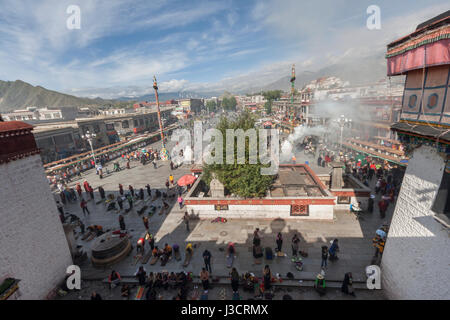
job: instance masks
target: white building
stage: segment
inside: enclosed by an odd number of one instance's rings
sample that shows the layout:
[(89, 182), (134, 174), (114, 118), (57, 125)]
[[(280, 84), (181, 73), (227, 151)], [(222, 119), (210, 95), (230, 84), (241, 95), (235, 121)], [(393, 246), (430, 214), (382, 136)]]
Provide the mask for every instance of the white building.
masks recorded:
[[(442, 36), (442, 30), (449, 30), (450, 16), (448, 11), (446, 17), (442, 15), (420, 25), (414, 32), (387, 45), (387, 55), (388, 76), (406, 74), (406, 77), (400, 121), (392, 125), (392, 130), (396, 131), (404, 145), (409, 157), (409, 161), (395, 208), (381, 263), (382, 288), (391, 299), (450, 299), (450, 134), (450, 101), (448, 93), (450, 66), (450, 40)], [(424, 52), (432, 52), (428, 56), (431, 61), (424, 59)]]
[(9, 278), (20, 280), (17, 289), (8, 299), (44, 299), (64, 280), (67, 267), (73, 263), (62, 224), (60, 220), (53, 196), (50, 190), (35, 141), (31, 132), (32, 126), (22, 122), (0, 122), (0, 180), (1, 184), (0, 191), (1, 206), (0, 213), (0, 283)]

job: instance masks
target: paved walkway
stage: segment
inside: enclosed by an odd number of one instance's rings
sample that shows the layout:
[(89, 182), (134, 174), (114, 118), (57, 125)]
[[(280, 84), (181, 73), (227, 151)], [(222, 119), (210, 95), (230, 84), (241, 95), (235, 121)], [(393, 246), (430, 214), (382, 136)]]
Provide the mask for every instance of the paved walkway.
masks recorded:
[[(161, 248), (167, 243), (180, 245), (182, 253), (182, 261), (171, 260), (162, 268), (159, 263), (152, 266), (147, 263), (145, 267), (148, 272), (156, 272), (164, 270), (178, 272), (182, 270), (191, 271), (197, 276), (203, 265), (202, 253), (207, 248), (212, 254), (212, 276), (226, 277), (231, 269), (226, 268), (224, 248), (229, 241), (236, 242), (237, 256), (234, 265), (239, 273), (252, 272), (261, 277), (264, 265), (268, 264), (274, 274), (279, 273), (285, 278), (288, 272), (292, 272), (297, 280), (313, 280), (320, 271), (322, 245), (330, 245), (331, 240), (338, 237), (340, 246), (339, 261), (329, 262), (326, 272), (326, 280), (342, 282), (345, 272), (352, 272), (355, 281), (366, 282), (365, 267), (371, 263), (374, 251), (371, 241), (377, 228), (383, 223), (390, 222), (394, 206), (390, 205), (385, 220), (380, 220), (376, 205), (373, 214), (364, 213), (364, 220), (356, 220), (353, 214), (346, 212), (335, 212), (335, 218), (333, 222), (269, 220), (243, 220), (231, 219), (226, 223), (213, 223), (209, 220), (191, 221), (191, 231), (186, 231), (185, 225), (182, 221), (184, 210), (179, 208), (175, 198), (171, 204), (172, 208), (169, 214), (150, 216), (150, 232), (156, 236), (156, 244)], [(148, 183), (155, 189), (166, 190), (165, 181), (172, 172), (176, 180), (185, 174), (190, 174), (189, 166), (184, 166), (172, 171), (168, 162), (160, 161), (156, 171), (151, 164), (144, 166), (137, 162), (131, 162), (132, 169), (118, 172), (101, 179), (91, 170), (79, 182), (86, 180), (96, 189), (101, 184), (107, 193), (118, 194), (118, 183), (123, 184), (126, 193), (129, 184), (132, 184), (136, 192)], [(84, 218), (78, 202), (65, 206), (65, 211), (75, 214), (83, 220), (86, 226), (94, 224), (102, 225), (104, 229), (119, 229), (118, 213), (106, 210), (106, 206), (89, 201), (88, 207), (92, 214)], [(261, 228), (262, 247), (276, 247), (275, 240), (276, 234), (281, 231), (284, 239), (283, 250), (288, 257), (276, 257), (269, 261), (263, 260), (262, 264), (256, 265), (251, 252), (252, 235), (255, 228)], [(309, 253), (308, 258), (303, 258), (304, 266), (303, 271), (297, 271), (291, 261), (290, 241), (295, 232), (301, 238), (300, 249)], [(124, 216), (127, 229), (132, 236), (132, 243), (134, 247), (138, 238), (145, 231), (142, 219), (134, 210)], [(127, 258), (112, 267), (123, 276), (132, 276), (141, 263), (134, 265), (135, 248)], [(88, 262), (82, 266), (82, 279), (105, 279), (113, 268), (95, 268)], [(192, 242), (196, 247), (190, 264), (183, 270), (184, 248), (187, 242)], [(85, 242), (79, 237), (78, 241), (90, 255), (90, 245), (95, 241)], [(145, 203), (161, 206), (161, 199), (152, 203), (145, 191)], [(159, 149), (160, 145), (156, 142), (154, 146)], [(101, 197), (96, 193), (96, 202)], [(129, 206), (125, 201), (124, 206)]]

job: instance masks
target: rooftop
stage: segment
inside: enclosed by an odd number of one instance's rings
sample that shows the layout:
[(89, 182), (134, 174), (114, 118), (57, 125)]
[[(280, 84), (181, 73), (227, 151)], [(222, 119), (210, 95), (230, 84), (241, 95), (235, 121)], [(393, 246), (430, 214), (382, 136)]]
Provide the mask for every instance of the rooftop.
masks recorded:
[(270, 196), (275, 197), (323, 197), (328, 195), (324, 190), (325, 188), (318, 179), (316, 180), (311, 170), (305, 165), (283, 165), (285, 166), (280, 166), (278, 176), (270, 192)]

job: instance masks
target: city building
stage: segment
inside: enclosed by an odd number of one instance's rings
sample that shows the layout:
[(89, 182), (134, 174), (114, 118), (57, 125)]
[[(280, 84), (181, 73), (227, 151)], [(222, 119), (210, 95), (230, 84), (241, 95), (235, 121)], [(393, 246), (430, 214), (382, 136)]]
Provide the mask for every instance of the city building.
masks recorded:
[(33, 122), (35, 123), (41, 121), (69, 120), (74, 120), (78, 114), (78, 107), (66, 107), (58, 109), (48, 108), (27, 107), (25, 110), (16, 110), (12, 112), (8, 113), (4, 113), (2, 116), (5, 121), (20, 121)]
[(81, 135), (78, 126), (73, 122), (68, 123), (59, 123), (55, 125), (36, 125), (33, 131), (37, 146), (40, 150), (41, 157), (44, 163), (46, 163), (70, 156), (76, 154), (85, 147), (85, 142), (81, 139)]
[(404, 146), (409, 162), (398, 198), (389, 231), (381, 263), (382, 287), (390, 299), (450, 299), (450, 288), (447, 283), (450, 278), (449, 257), (450, 237), (450, 199), (449, 195), (450, 179), (450, 98), (448, 94), (450, 73), (450, 11), (449, 11), (419, 25), (415, 31), (387, 45), (387, 57), (388, 76), (406, 75), (400, 120), (393, 124), (391, 128), (396, 132)]
[(9, 278), (13, 283), (7, 297), (1, 298), (33, 300), (50, 298), (54, 289), (65, 279), (67, 267), (73, 264), (70, 250), (54, 199), (44, 172), (36, 143), (32, 133), (32, 126), (23, 122), (11, 121), (9, 122), (0, 122), (0, 180), (2, 184), (0, 191), (0, 197), (2, 204), (0, 211), (0, 284)]
[[(148, 131), (150, 132), (158, 130), (159, 126), (157, 112), (153, 111), (154, 112), (140, 113), (131, 113), (123, 115), (109, 116), (100, 116), (92, 118), (88, 118), (76, 119), (76, 122), (82, 136), (88, 132), (97, 134), (93, 143), (95, 147), (102, 147), (120, 141), (120, 137), (130, 136), (130, 135), (143, 133)], [(173, 111), (174, 107), (165, 107), (161, 109), (161, 116), (165, 119), (170, 119), (171, 117), (170, 113)], [(168, 122), (164, 124), (169, 124)]]
[(199, 113), (203, 108), (204, 110), (204, 104), (202, 100), (200, 99), (195, 99), (192, 98), (188, 99), (182, 99), (178, 100), (179, 107), (180, 106), (184, 108), (182, 109), (186, 112), (191, 113)]

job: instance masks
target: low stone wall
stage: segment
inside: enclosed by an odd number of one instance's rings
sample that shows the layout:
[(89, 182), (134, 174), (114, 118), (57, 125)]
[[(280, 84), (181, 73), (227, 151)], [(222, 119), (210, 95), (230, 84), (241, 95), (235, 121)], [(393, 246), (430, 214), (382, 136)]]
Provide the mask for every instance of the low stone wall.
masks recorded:
[[(355, 187), (351, 188), (334, 189), (330, 189), (331, 194), (336, 197), (336, 203), (335, 208), (339, 210), (349, 210), (350, 204), (351, 203), (355, 204), (361, 201), (361, 208), (366, 209), (368, 205), (368, 200), (370, 197), (371, 189), (367, 187), (359, 181), (352, 176), (347, 174), (346, 178), (350, 180)], [(346, 204), (342, 204), (338, 203), (338, 197), (350, 197), (350, 203)]]
[(249, 219), (253, 218), (258, 219), (275, 219), (279, 218), (284, 219), (294, 219), (317, 220), (333, 220), (333, 205), (308, 205), (308, 215), (291, 215), (291, 205), (238, 205), (228, 204), (228, 210), (215, 210), (216, 206), (212, 204), (189, 204), (189, 200), (186, 203), (186, 208), (190, 214), (193, 214), (197, 216), (201, 219), (207, 219), (219, 217), (228, 218), (236, 218)]

